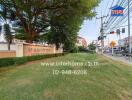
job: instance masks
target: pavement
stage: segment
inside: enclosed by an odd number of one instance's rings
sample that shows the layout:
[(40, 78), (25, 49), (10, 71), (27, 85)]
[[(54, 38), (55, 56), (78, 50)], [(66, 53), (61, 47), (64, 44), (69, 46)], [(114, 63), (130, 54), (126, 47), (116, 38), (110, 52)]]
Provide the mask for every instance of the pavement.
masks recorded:
[(118, 61), (122, 62), (126, 64), (132, 65), (132, 59), (131, 57), (131, 61), (129, 57), (119, 56), (113, 56), (110, 54), (103, 54), (103, 55), (116, 61)]

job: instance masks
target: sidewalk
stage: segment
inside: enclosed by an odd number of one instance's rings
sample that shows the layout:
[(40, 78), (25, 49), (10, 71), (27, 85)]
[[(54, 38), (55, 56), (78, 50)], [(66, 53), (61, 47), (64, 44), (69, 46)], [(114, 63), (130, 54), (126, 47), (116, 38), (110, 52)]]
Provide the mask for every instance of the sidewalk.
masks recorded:
[(120, 61), (127, 64), (132, 65), (132, 58), (130, 61), (128, 57), (123, 57), (117, 56), (113, 56), (109, 54), (103, 54), (103, 55), (112, 59), (116, 61)]

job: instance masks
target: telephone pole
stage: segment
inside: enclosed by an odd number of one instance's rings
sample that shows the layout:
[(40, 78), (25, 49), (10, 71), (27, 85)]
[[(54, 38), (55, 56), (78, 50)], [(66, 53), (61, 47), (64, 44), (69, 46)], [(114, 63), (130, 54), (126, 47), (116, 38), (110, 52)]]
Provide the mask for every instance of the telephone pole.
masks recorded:
[(129, 51), (130, 61), (131, 59), (131, 51), (132, 53), (131, 46), (131, 35), (130, 30), (131, 32), (130, 27), (130, 0), (128, 0), (128, 39), (129, 47)]
[(102, 17), (98, 17), (97, 19), (101, 19), (101, 27), (100, 31), (101, 43), (101, 54), (103, 54), (104, 50), (104, 26), (103, 19), (108, 16), (100, 16)]

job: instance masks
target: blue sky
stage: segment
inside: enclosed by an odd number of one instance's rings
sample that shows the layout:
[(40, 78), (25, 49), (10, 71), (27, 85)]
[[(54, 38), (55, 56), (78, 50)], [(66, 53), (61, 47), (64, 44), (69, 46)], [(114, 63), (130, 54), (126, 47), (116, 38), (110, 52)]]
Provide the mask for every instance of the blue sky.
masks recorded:
[[(113, 0), (102, 0), (102, 1), (96, 9), (97, 15), (97, 16), (91, 20), (88, 20), (84, 21), (83, 26), (82, 24), (81, 28), (79, 32), (79, 35), (87, 39), (88, 41), (97, 40), (98, 35), (99, 37), (100, 29), (100, 20), (97, 20), (96, 17), (99, 17), (102, 15), (108, 15), (108, 14), (109, 11), (109, 16), (107, 18), (107, 19), (105, 17), (104, 20), (107, 20), (109, 18), (110, 16), (111, 11), (110, 8), (112, 4), (112, 7), (116, 5), (117, 2), (120, 2), (124, 0), (114, 0), (114, 3)], [(118, 41), (119, 37), (116, 36), (118, 35), (108, 35), (107, 38), (109, 38), (110, 42), (111, 41), (113, 40)], [(127, 36), (127, 33), (123, 34), (122, 33), (121, 38), (123, 38)], [(124, 23), (121, 25), (125, 25), (128, 23)], [(127, 31), (127, 27), (125, 27), (126, 29)], [(113, 5), (112, 3), (113, 1)]]
[(100, 25), (97, 21), (97, 19), (96, 21), (94, 17), (93, 19), (89, 21), (89, 20), (84, 21), (83, 25), (81, 26), (81, 30), (79, 31), (79, 35), (85, 38), (89, 41), (96, 40), (99, 34), (100, 26)]

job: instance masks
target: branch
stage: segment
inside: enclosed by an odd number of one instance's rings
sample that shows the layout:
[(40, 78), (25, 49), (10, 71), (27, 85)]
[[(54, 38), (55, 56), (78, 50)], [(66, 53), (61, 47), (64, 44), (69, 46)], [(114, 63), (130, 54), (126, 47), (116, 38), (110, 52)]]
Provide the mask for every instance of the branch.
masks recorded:
[(28, 32), (28, 27), (26, 26), (28, 26), (25, 21), (25, 19), (20, 13), (20, 11), (16, 5), (16, 1), (14, 0), (12, 0), (12, 1), (14, 5), (15, 10), (16, 8), (16, 13), (14, 10), (15, 15), (19, 18), (22, 23), (24, 27), (25, 32)]

